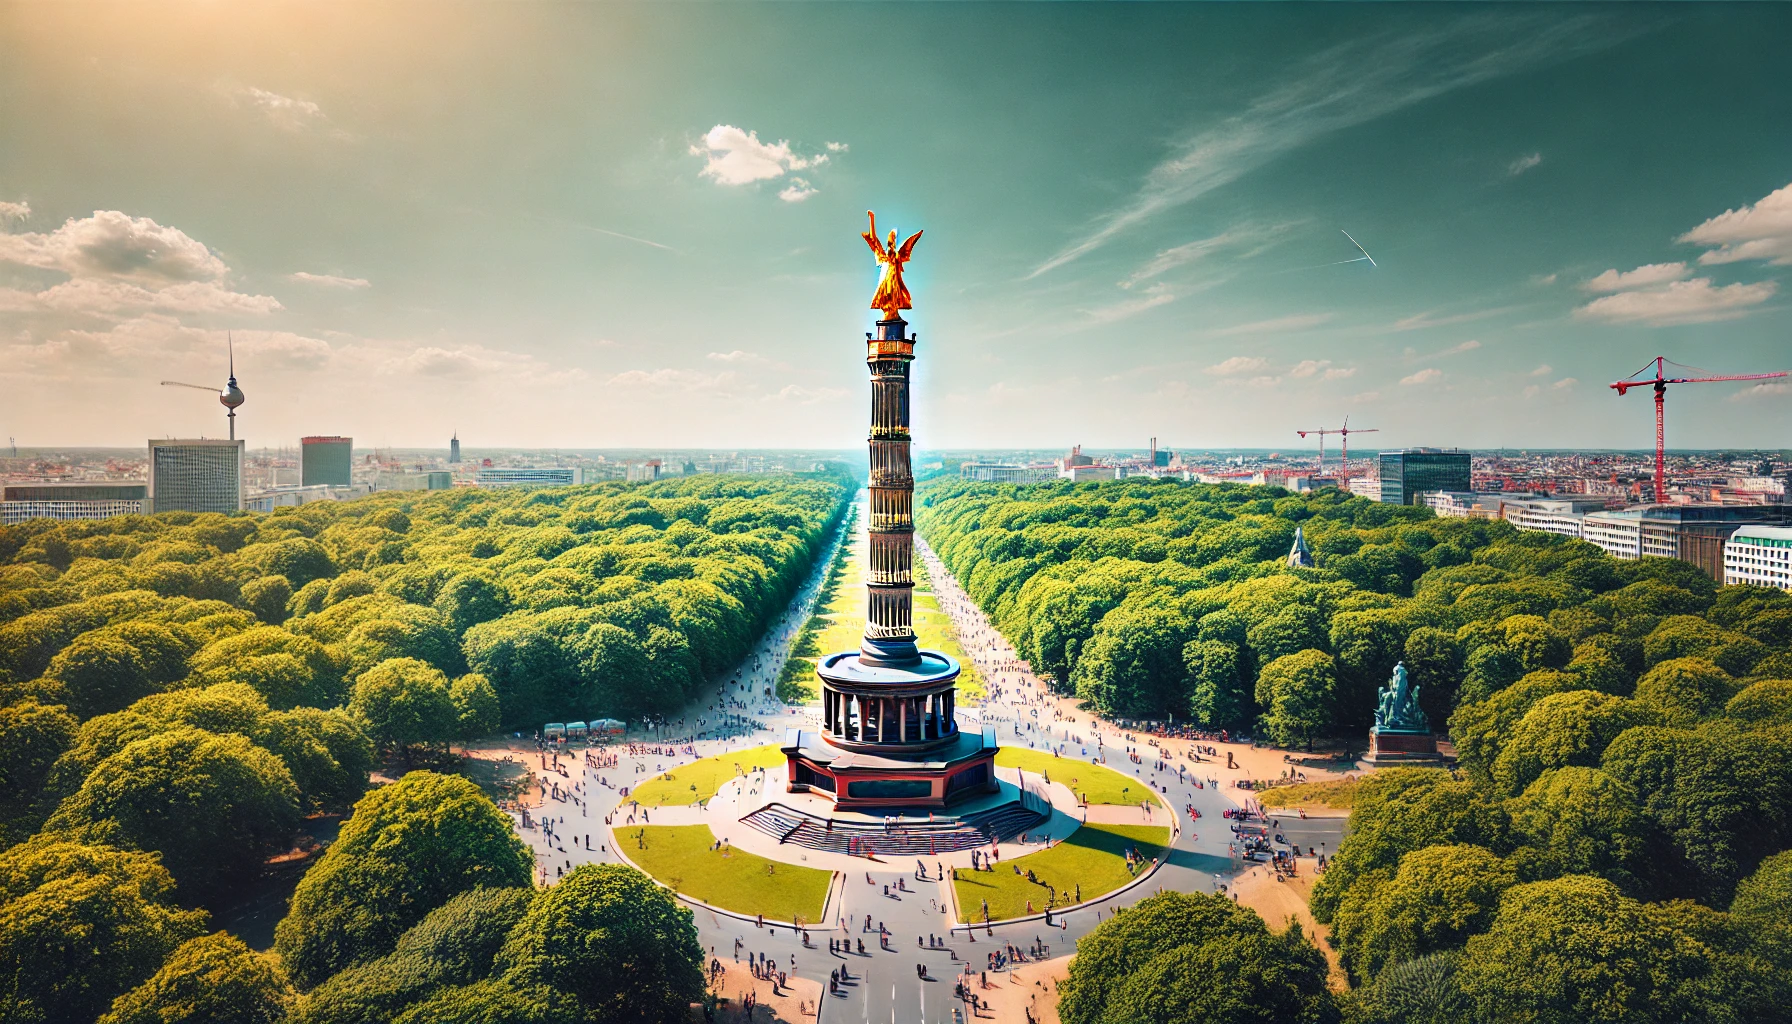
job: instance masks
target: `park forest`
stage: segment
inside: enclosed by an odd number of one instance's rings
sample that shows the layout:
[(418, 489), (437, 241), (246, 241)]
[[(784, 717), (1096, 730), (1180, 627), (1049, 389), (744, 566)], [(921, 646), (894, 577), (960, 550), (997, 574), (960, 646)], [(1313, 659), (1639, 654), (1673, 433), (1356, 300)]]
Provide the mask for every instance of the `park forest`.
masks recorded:
[[(538, 728), (544, 720), (671, 716), (706, 682), (735, 667), (810, 575), (847, 511), (853, 482), (835, 473), (773, 477), (708, 477), (643, 485), (393, 494), (237, 515), (175, 513), (68, 522), (36, 520), (0, 529), (0, 1014), (6, 1024), (232, 1022), (492, 1021), (684, 1023), (705, 989), (692, 915), (642, 875), (624, 868), (583, 866), (550, 890), (533, 889), (531, 856), (489, 797), (460, 776), (404, 767), (453, 740)], [(337, 839), (305, 874), (276, 933), (274, 956), (256, 952), (211, 924), (273, 856), (291, 849), (303, 815), (354, 808)], [(384, 759), (402, 779), (369, 792), (369, 773)]]
[[(1379, 688), (1403, 660), (1435, 730), (1448, 732), (1459, 758), (1457, 769), (1383, 768), (1356, 786), (1347, 836), (1313, 891), (1311, 911), (1330, 931), (1355, 991), (1333, 1009), (1257, 970), (1268, 1006), (1281, 991), (1285, 1019), (1426, 1022), (1784, 1021), (1792, 1018), (1792, 630), (1792, 594), (1758, 587), (1718, 587), (1693, 565), (1669, 559), (1616, 560), (1588, 543), (1488, 520), (1435, 518), (1429, 509), (1374, 503), (1333, 490), (1295, 495), (1273, 488), (1131, 482), (1014, 486), (944, 481), (917, 495), (920, 533), (1032, 667), (1106, 717), (1196, 722), (1306, 748), (1321, 740), (1362, 752)], [(1083, 942), (1060, 1009), (1065, 1024), (1232, 1018), (1210, 989), (1218, 963), (1280, 964), (1285, 978), (1301, 977), (1301, 957), (1245, 951), (1235, 923), (1191, 897), (1159, 897), (1165, 905)], [(1317, 564), (1291, 567), (1287, 558), (1299, 527)]]

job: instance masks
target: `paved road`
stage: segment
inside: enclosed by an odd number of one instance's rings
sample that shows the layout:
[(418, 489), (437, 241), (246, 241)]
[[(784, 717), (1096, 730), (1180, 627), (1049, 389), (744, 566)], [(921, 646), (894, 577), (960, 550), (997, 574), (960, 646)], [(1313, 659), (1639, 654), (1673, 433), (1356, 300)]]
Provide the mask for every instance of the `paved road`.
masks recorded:
[[(1220, 788), (1236, 775), (1211, 761), (1192, 763), (1183, 757), (1190, 745), (1178, 740), (1166, 747), (1174, 759), (1160, 763), (1158, 748), (1128, 742), (1123, 732), (1074, 708), (1021, 668), (1013, 652), (921, 544), (942, 609), (954, 617), (963, 647), (988, 680), (992, 698), (980, 709), (961, 710), (964, 725), (995, 724), (1003, 744), (1056, 750), (1069, 759), (1097, 760), (1151, 785), (1176, 812), (1180, 831), (1165, 864), (1135, 887), (1070, 914), (1055, 915), (1052, 928), (1037, 919), (953, 932), (939, 883), (896, 869), (846, 874), (831, 920), (801, 934), (696, 908), (700, 940), (711, 955), (724, 959), (765, 955), (793, 974), (825, 983), (830, 971), (843, 966), (851, 976), (841, 996), (824, 998), (820, 1024), (926, 1024), (951, 1021), (957, 972), (983, 970), (992, 951), (1047, 945), (1046, 956), (1062, 955), (1115, 910), (1161, 890), (1212, 892), (1237, 870), (1224, 811), (1235, 804)], [(553, 836), (539, 828), (518, 830), (535, 850), (544, 881), (582, 862), (617, 862), (601, 820), (621, 803), (617, 790), (699, 757), (780, 741), (786, 726), (814, 721), (763, 696), (778, 676), (790, 641), (809, 615), (826, 566), (825, 558), (788, 612), (730, 678), (685, 715), (684, 731), (713, 732), (726, 716), (740, 723), (738, 736), (697, 739), (694, 755), (625, 757), (615, 768), (585, 768), (578, 752), (560, 762), (567, 768), (565, 800), (549, 800), (539, 811), (555, 820)], [(1343, 819), (1280, 819), (1280, 832), (1292, 844), (1336, 850)], [(850, 953), (829, 953), (829, 939), (851, 942)], [(880, 944), (879, 922), (889, 933), (889, 945)], [(908, 891), (884, 892), (901, 880)], [(863, 930), (869, 913), (873, 930)]]

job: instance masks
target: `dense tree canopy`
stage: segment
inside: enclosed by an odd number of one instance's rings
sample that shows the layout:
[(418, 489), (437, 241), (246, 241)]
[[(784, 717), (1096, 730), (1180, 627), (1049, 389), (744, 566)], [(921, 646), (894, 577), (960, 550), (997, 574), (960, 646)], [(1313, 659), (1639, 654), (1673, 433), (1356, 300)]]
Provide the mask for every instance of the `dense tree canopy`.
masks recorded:
[(290, 913), (278, 926), (275, 945), (293, 978), (306, 988), (351, 965), (386, 955), (405, 931), (456, 895), (481, 886), (525, 886), (531, 881), (532, 858), (504, 814), (467, 779), (428, 772), (411, 772), (392, 785), (372, 791), (360, 801), (335, 842), (302, 879), (292, 899)]
[(1230, 1024), (1247, 1022), (1313, 1024), (1335, 1020), (1338, 1011), (1326, 987), (1326, 960), (1296, 926), (1272, 935), (1257, 915), (1218, 895), (1166, 893), (1148, 898), (1104, 922), (1079, 942), (1068, 976), (1060, 986), (1059, 1016), (1067, 1024)]
[[(467, 780), (419, 773), (365, 797), (376, 748), (476, 739), (556, 718), (628, 717), (679, 710), (704, 681), (733, 667), (794, 593), (848, 507), (849, 478), (823, 475), (695, 478), (644, 485), (392, 494), (240, 515), (178, 513), (0, 526), (0, 848), (0, 970), (0, 1019), (23, 1022), (269, 1020), (325, 1010), (293, 997), (288, 978), (308, 987), (350, 968), (337, 989), (382, 993), (378, 1018), (581, 1020), (667, 1013), (697, 969), (665, 973), (658, 996), (644, 988), (571, 996), (492, 965), (531, 904), (531, 860), (506, 818)], [(281, 958), (253, 954), (232, 938), (204, 934), (205, 915), (176, 903), (218, 905), (294, 839), (301, 813), (357, 811), (302, 881), (277, 937)], [(590, 928), (566, 939), (589, 945), (653, 903), (609, 884), (584, 912)], [(373, 962), (406, 984), (349, 983)], [(568, 951), (555, 946), (530, 961), (544, 978)], [(349, 998), (335, 1019), (363, 1021), (366, 1006)], [(429, 916), (448, 903), (459, 916)]]

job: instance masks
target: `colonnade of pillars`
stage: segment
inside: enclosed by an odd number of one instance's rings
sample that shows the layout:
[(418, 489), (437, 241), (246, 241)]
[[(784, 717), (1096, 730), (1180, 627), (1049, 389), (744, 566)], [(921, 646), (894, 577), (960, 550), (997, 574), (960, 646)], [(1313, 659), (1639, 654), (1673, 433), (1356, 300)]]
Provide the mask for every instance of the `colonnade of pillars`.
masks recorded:
[(830, 735), (847, 741), (886, 744), (917, 743), (943, 738), (954, 730), (955, 691), (949, 690), (927, 695), (878, 697), (852, 694), (824, 688), (824, 725)]

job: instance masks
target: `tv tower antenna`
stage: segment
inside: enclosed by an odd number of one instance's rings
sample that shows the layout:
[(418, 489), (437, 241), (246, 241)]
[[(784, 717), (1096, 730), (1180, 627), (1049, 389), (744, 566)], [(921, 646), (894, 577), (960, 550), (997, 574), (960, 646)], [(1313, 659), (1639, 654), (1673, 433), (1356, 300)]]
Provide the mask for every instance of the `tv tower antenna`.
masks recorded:
[(234, 349), (232, 336), (227, 331), (227, 343), (229, 355), (229, 375), (226, 388), (221, 390), (211, 386), (197, 385), (181, 382), (164, 380), (159, 383), (163, 386), (178, 386), (213, 392), (219, 395), (219, 402), (228, 409), (229, 439), (235, 440), (234, 430), (235, 410), (245, 402), (245, 396), (239, 387), (234, 372)]

